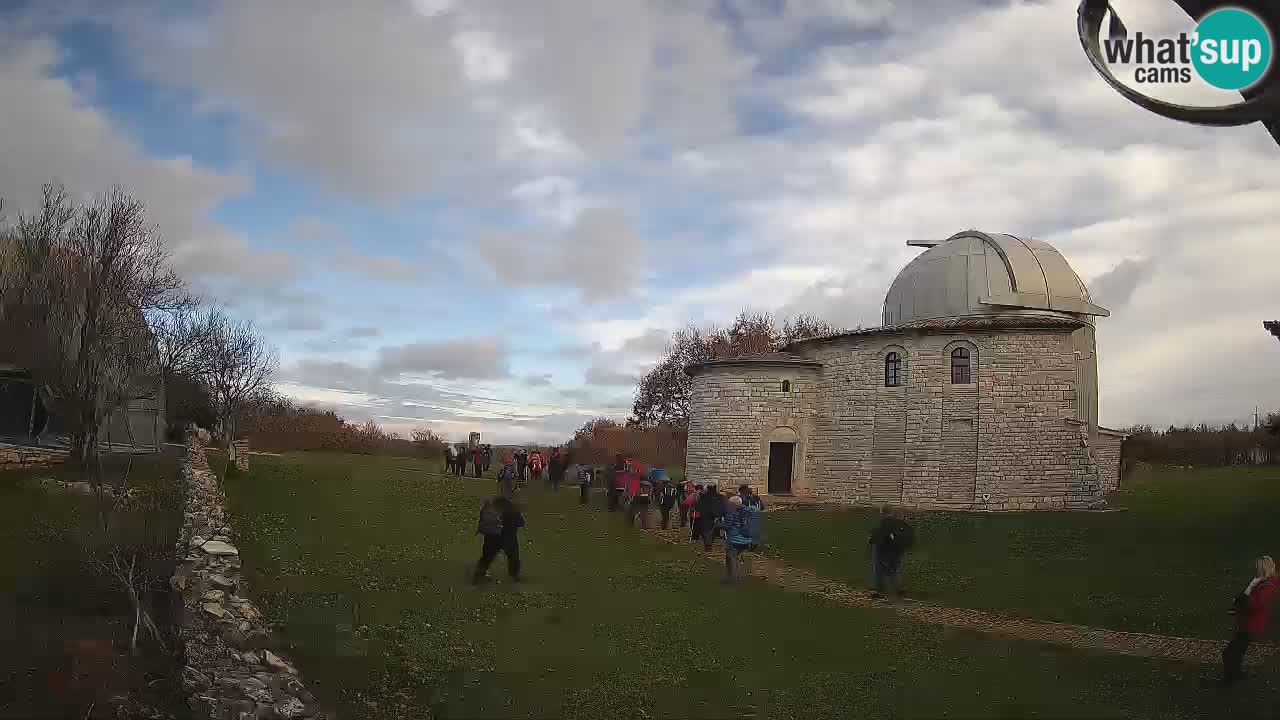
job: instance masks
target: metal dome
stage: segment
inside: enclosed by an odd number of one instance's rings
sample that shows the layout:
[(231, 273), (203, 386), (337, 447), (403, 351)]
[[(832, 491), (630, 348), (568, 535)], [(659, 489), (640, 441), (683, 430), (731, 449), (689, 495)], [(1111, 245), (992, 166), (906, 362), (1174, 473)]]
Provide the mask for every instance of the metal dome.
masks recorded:
[(890, 286), (884, 302), (883, 319), (885, 327), (918, 320), (975, 315), (1010, 314), (1066, 314), (1091, 323), (1091, 316), (1109, 316), (1108, 310), (1092, 303), (1086, 287), (1060, 253), (1049, 244), (1036, 240), (970, 230), (958, 233), (944, 241), (910, 241), (910, 245), (930, 248), (906, 265)]

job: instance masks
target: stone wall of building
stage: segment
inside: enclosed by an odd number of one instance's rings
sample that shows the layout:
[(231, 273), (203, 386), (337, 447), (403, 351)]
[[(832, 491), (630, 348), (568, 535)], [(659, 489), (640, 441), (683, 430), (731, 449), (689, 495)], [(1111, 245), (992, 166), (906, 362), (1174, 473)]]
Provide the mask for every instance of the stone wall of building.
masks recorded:
[(180, 633), (186, 663), (182, 670), (182, 682), (195, 718), (214, 720), (327, 718), (298, 676), (297, 670), (283, 657), (259, 611), (247, 597), (241, 562), (231, 529), (225, 525), (225, 500), (219, 483), (209, 468), (201, 439), (192, 432), (181, 475), (184, 503), (184, 523), (177, 546), (180, 562), (170, 582), (181, 595), (183, 604)]
[(1120, 480), (1123, 442), (1127, 436), (1123, 433), (1107, 428), (1098, 428), (1098, 438), (1094, 446), (1094, 455), (1098, 468), (1100, 480), (1105, 491), (1112, 492), (1119, 489)]
[[(797, 353), (824, 366), (803, 385), (807, 400), (791, 411), (805, 452), (801, 485), (807, 495), (850, 503), (886, 503), (946, 509), (1004, 510), (1090, 508), (1102, 502), (1102, 490), (1090, 440), (1089, 423), (1080, 424), (1080, 365), (1069, 329), (955, 332), (910, 332), (857, 335), (802, 346)], [(727, 474), (752, 475), (762, 482), (768, 469), (764, 434), (787, 419), (762, 395), (780, 375), (712, 367), (696, 375), (691, 403), (690, 465)], [(951, 351), (962, 346), (971, 351), (972, 384), (951, 384)], [(885, 355), (897, 351), (902, 361), (902, 386), (884, 387)]]
[[(819, 373), (809, 368), (765, 365), (748, 367), (722, 367), (695, 375), (692, 380), (691, 407), (698, 409), (691, 413), (686, 463), (686, 476), (697, 483), (716, 483), (723, 487), (750, 483), (757, 492), (766, 494), (769, 442), (796, 442), (793, 464), (792, 494), (811, 494), (815, 488), (805, 461), (818, 406), (815, 394)], [(789, 390), (783, 391), (783, 382), (789, 383)]]

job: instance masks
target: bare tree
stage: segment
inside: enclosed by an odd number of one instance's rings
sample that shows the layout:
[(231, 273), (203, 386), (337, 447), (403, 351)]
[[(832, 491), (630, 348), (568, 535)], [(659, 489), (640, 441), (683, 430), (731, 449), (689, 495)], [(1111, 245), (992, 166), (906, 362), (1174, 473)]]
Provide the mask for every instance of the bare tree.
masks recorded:
[(70, 435), (72, 460), (92, 469), (97, 456), (99, 430), (106, 416), (132, 398), (141, 385), (157, 376), (158, 360), (154, 339), (146, 321), (147, 314), (180, 301), (183, 283), (168, 266), (168, 254), (160, 235), (145, 222), (144, 205), (118, 187), (86, 204), (73, 203), (64, 188), (46, 185), (40, 212), (20, 216), (10, 235), (13, 270), (18, 281), (10, 287), (7, 311), (16, 358), (47, 391), (47, 396), (66, 423)]
[(663, 425), (686, 427), (688, 422), (688, 407), (693, 381), (685, 372), (686, 366), (714, 359), (755, 356), (780, 350), (790, 343), (815, 337), (826, 337), (842, 331), (810, 315), (799, 315), (786, 320), (779, 330), (773, 317), (766, 313), (749, 313), (744, 311), (737, 316), (731, 326), (725, 329), (710, 328), (706, 330), (690, 325), (674, 333), (662, 359), (642, 377), (638, 384), (628, 427), (654, 428)]
[(234, 461), (234, 450), (232, 443), (236, 437), (236, 421), (256, 398), (270, 390), (270, 379), (277, 369), (279, 363), (277, 354), (251, 323), (243, 320), (232, 320), (219, 313), (214, 316), (213, 325), (209, 332), (208, 365), (205, 377), (218, 419), (219, 430), (228, 444), (228, 462)]
[(226, 322), (225, 315), (218, 307), (203, 303), (193, 295), (181, 295), (169, 306), (155, 309), (149, 313), (147, 319), (156, 344), (158, 369), (164, 378), (179, 376), (191, 379), (203, 378), (212, 368), (210, 352), (218, 328)]

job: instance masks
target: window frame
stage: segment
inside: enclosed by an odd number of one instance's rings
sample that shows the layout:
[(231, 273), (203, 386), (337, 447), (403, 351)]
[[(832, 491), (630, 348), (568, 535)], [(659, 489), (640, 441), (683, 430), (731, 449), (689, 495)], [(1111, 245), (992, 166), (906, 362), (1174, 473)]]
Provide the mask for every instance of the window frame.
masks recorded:
[(897, 350), (891, 350), (884, 355), (884, 387), (889, 388), (902, 387), (902, 356)]
[[(973, 385), (973, 352), (967, 347), (962, 345), (952, 349), (950, 353), (951, 385)], [(958, 380), (958, 375), (963, 378)]]

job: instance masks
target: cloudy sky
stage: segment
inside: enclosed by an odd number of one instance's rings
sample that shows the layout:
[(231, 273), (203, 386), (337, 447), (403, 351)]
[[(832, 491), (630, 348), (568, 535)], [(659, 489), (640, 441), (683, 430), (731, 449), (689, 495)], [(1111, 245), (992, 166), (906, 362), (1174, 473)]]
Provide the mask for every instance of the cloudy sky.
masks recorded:
[[(174, 263), (195, 286), (260, 324), (282, 348), (281, 390), (402, 432), (424, 424), (457, 438), (477, 429), (496, 441), (559, 439), (591, 416), (626, 414), (635, 378), (660, 351), (670, 330), (689, 321), (725, 323), (741, 308), (814, 313), (845, 326), (878, 324), (884, 289), (914, 251), (903, 242), (974, 228), (1038, 237), (1057, 245), (1113, 316), (1099, 323), (1103, 423), (1246, 420), (1256, 405), (1280, 409), (1280, 347), (1260, 323), (1280, 316), (1280, 150), (1261, 127), (1206, 129), (1176, 124), (1128, 104), (1094, 74), (1075, 39), (1075, 1), (707, 0), (363, 0), (65, 3), (34, 0), (0, 11), (0, 190), (10, 212), (28, 208), (48, 180), (88, 194), (120, 182), (140, 194), (173, 250)], [(1130, 0), (1117, 4), (1130, 28), (1164, 33), (1191, 26), (1169, 0)], [(1214, 100), (1215, 92), (1193, 87), (1183, 93)]]

